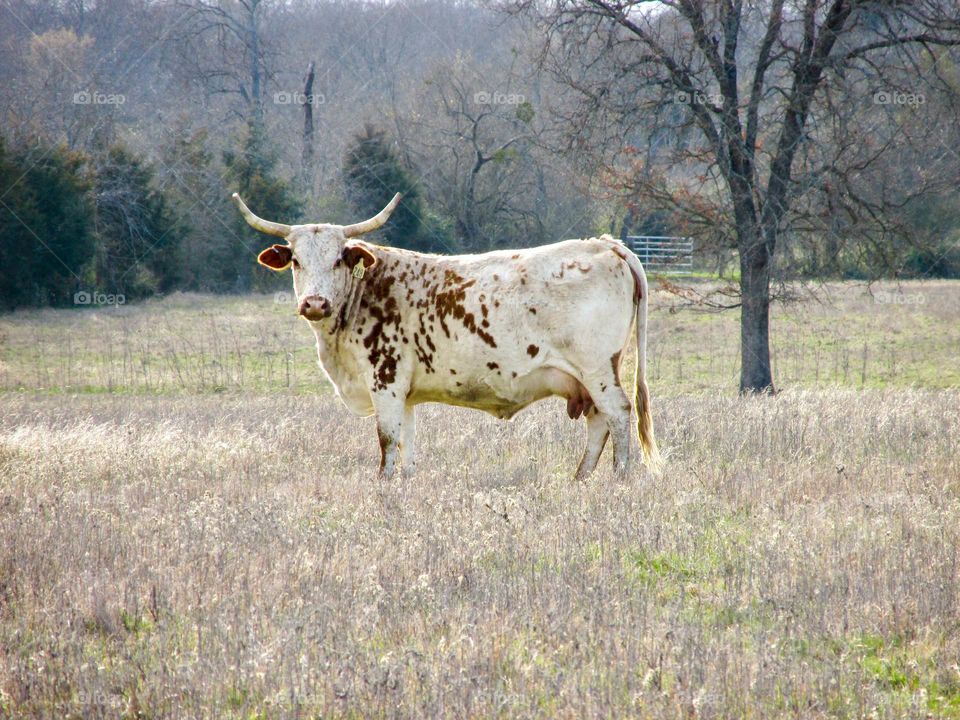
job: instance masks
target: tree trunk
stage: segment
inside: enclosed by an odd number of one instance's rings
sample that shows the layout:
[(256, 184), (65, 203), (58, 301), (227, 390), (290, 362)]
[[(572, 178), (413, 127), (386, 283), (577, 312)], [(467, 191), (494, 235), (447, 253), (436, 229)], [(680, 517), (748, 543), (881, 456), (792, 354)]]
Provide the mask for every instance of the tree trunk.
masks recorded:
[(251, 88), (251, 93), (253, 105), (253, 117), (259, 123), (263, 117), (263, 110), (261, 94), (261, 80), (259, 51), (259, 36), (256, 13), (260, 0), (255, 0), (250, 7), (248, 21), (249, 44), (251, 56), (250, 70)]
[(764, 226), (758, 217), (752, 167), (746, 163), (735, 144), (731, 144), (729, 182), (736, 226), (740, 266), (741, 316), (741, 331), (740, 335), (741, 361), (740, 394), (773, 392), (769, 344), (770, 268), (773, 248), (776, 242), (776, 235), (772, 225)]
[(311, 194), (313, 187), (314, 127), (313, 112), (313, 88), (315, 72), (314, 62), (310, 61), (308, 68), (304, 88), (304, 125), (302, 139), (302, 152), (301, 173), (304, 184)]
[(770, 274), (770, 260), (764, 243), (755, 241), (748, 248), (741, 242), (740, 255), (741, 286), (741, 363), (740, 394), (774, 392), (771, 367), (769, 344)]

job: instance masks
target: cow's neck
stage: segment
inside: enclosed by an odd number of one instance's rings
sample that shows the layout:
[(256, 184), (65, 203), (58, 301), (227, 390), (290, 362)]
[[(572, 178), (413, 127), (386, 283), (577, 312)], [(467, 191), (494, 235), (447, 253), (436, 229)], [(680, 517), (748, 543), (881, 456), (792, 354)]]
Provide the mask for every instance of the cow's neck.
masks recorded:
[(361, 372), (361, 365), (356, 354), (363, 347), (346, 342), (351, 333), (356, 333), (362, 326), (365, 320), (358, 311), (367, 283), (353, 279), (342, 308), (325, 320), (311, 325), (317, 339), (318, 355), (323, 368), (334, 382), (341, 387), (359, 381)]
[(320, 365), (334, 386), (339, 397), (354, 414), (365, 416), (371, 412), (369, 391), (362, 372), (362, 366), (352, 349), (348, 343), (342, 342), (342, 336), (349, 330), (332, 331), (333, 322), (311, 325), (317, 340), (317, 348)]

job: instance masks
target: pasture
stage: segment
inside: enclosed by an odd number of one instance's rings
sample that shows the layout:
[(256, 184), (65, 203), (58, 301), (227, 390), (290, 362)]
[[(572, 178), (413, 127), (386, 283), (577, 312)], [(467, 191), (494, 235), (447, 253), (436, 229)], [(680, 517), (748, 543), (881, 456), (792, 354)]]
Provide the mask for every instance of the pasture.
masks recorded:
[(960, 718), (960, 283), (836, 284), (774, 311), (772, 337), (779, 396), (761, 399), (737, 398), (738, 317), (685, 309), (663, 291), (653, 295), (648, 370), (657, 436), (668, 460), (660, 478), (612, 479), (608, 449), (589, 483), (569, 481), (582, 450), (584, 426), (566, 419), (561, 400), (542, 402), (507, 424), (475, 412), (436, 406), (420, 407), (418, 477), (377, 483), (374, 420), (354, 418), (336, 401), (317, 367), (312, 335), (287, 297), (178, 295), (134, 306), (17, 312), (0, 320), (0, 717), (153, 718), (728, 718)]

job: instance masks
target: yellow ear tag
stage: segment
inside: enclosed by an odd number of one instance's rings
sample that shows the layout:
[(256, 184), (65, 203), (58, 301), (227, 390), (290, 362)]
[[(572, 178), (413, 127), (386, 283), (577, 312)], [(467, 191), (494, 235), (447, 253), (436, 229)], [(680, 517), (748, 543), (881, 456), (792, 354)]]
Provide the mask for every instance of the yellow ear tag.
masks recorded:
[(365, 273), (365, 268), (362, 257), (353, 269), (352, 274), (353, 278), (362, 279)]

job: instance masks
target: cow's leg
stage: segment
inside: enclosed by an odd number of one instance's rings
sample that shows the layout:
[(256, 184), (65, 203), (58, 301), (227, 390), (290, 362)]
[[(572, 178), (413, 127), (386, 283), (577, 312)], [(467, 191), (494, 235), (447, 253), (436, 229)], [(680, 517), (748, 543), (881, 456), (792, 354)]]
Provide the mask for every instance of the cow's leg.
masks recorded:
[(619, 407), (611, 408), (611, 412), (607, 414), (607, 422), (611, 432), (614, 455), (614, 471), (620, 477), (626, 476), (629, 468), (632, 455), (632, 442), (630, 406), (625, 394), (621, 393), (623, 400), (622, 404), (617, 401)]
[(613, 445), (614, 455), (614, 469), (618, 476), (626, 476), (634, 451), (634, 437), (631, 431), (631, 407), (628, 397), (620, 386), (616, 377), (611, 373), (610, 377), (594, 378), (585, 378), (583, 382), (600, 414), (605, 417)]
[(400, 447), (400, 452), (402, 463), (402, 471), (405, 477), (412, 477), (416, 471), (416, 463), (415, 440), (416, 426), (415, 405), (409, 404), (405, 406), (403, 423), (401, 432)]
[(395, 470), (399, 447), (403, 433), (405, 403), (403, 398), (394, 397), (387, 393), (374, 394), (373, 400), (377, 419), (377, 427), (380, 450), (380, 465), (379, 472), (381, 479), (390, 480)]
[(609, 436), (609, 430), (606, 417), (593, 406), (586, 412), (587, 436), (587, 443), (586, 448), (575, 475), (575, 480), (580, 481), (584, 480), (594, 471)]

